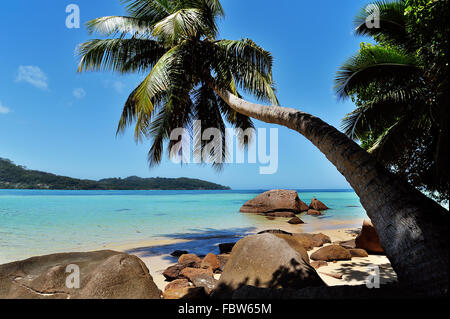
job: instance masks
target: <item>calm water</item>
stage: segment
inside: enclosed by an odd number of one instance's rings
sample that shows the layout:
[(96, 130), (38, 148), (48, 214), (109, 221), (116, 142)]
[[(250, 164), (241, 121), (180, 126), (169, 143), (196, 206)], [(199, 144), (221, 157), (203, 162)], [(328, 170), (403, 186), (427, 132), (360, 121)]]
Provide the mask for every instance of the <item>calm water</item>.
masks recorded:
[[(220, 237), (227, 238), (254, 231), (256, 227), (269, 227), (280, 223), (278, 221), (271, 221), (262, 216), (239, 213), (239, 206), (263, 191), (141, 191), (65, 191), (31, 190), (0, 190), (0, 264), (37, 255), (65, 251), (100, 248), (106, 245), (139, 242), (164, 238), (177, 238)], [(315, 196), (331, 208), (320, 218), (309, 216), (300, 217), (306, 222), (306, 231), (314, 230), (314, 225), (321, 224), (336, 228), (336, 221), (342, 225), (347, 221), (361, 220), (366, 215), (355, 193), (351, 191), (299, 190), (300, 198), (307, 203)]]

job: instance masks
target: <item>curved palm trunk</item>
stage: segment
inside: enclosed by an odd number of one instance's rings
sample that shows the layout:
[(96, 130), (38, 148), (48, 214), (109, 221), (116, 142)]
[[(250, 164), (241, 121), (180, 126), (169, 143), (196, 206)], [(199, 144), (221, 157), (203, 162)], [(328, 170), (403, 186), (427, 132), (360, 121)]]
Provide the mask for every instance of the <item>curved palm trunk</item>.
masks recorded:
[(283, 125), (302, 134), (318, 148), (348, 181), (355, 191), (378, 233), (380, 240), (401, 284), (424, 295), (440, 295), (447, 294), (449, 272), (448, 211), (388, 171), (353, 141), (333, 127), (318, 118), (295, 109), (280, 107), (270, 107), (251, 103), (243, 100), (226, 91), (215, 88), (216, 93), (234, 110), (240, 113), (267, 123)]

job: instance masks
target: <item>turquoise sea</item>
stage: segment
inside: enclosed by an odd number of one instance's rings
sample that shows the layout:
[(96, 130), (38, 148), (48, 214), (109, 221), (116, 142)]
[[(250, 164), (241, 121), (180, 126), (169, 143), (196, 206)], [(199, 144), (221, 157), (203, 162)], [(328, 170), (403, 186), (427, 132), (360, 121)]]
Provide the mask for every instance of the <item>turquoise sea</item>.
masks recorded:
[[(239, 208), (248, 200), (263, 192), (264, 190), (194, 191), (62, 191), (40, 190), (0, 190), (0, 264), (33, 256), (66, 251), (78, 251), (96, 249), (115, 244), (129, 244), (136, 243), (137, 248), (141, 242), (163, 239), (223, 238), (224, 243), (229, 238), (238, 237), (262, 227), (272, 228), (280, 225), (280, 219), (269, 220), (263, 216), (239, 213)], [(300, 231), (312, 231), (325, 228), (334, 228), (357, 227), (366, 215), (356, 194), (350, 190), (298, 190), (300, 198), (308, 204), (314, 196), (332, 208), (321, 217), (301, 216), (306, 225), (297, 226)], [(281, 219), (282, 223), (289, 227), (293, 227)]]

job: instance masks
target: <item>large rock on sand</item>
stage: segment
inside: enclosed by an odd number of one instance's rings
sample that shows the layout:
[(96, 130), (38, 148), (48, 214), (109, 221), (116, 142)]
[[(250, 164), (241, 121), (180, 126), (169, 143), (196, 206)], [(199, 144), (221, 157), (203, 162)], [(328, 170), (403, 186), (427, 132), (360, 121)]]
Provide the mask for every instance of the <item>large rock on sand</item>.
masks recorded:
[(205, 288), (201, 287), (195, 287), (186, 279), (177, 279), (167, 285), (163, 294), (163, 299), (201, 299), (206, 298)]
[(265, 215), (271, 217), (277, 217), (292, 218), (296, 216), (295, 213), (286, 211), (279, 211), (275, 212), (272, 212), (264, 214)]
[(330, 237), (321, 233), (316, 234), (304, 233), (295, 233), (295, 234), (287, 232), (280, 230), (265, 230), (258, 233), (258, 234), (269, 233), (276, 235), (280, 235), (284, 236), (291, 236), (297, 243), (308, 251), (316, 247), (320, 247), (327, 243), (331, 243)]
[(296, 191), (292, 190), (271, 190), (259, 195), (253, 199), (248, 201), (241, 207), (240, 212), (245, 213), (253, 213), (264, 214), (280, 212), (284, 212), (299, 213), (308, 210), (308, 208), (306, 204), (300, 200)]
[(174, 289), (178, 289), (188, 287), (192, 286), (191, 285), (188, 280), (189, 279), (177, 279), (167, 284), (165, 288), (165, 291)]
[[(101, 251), (81, 253), (65, 253), (34, 257), (21, 261), (0, 265), (0, 298), (15, 299), (126, 299), (160, 299), (161, 294), (147, 268), (138, 257), (118, 252), (105, 250)], [(76, 267), (79, 267), (80, 286), (76, 289)], [(66, 279), (69, 284), (67, 288)]]
[(337, 245), (328, 245), (318, 250), (311, 255), (311, 259), (312, 259), (316, 261), (322, 260), (320, 261), (350, 260), (352, 257), (351, 253), (346, 249), (341, 246)]
[(325, 243), (329, 243), (331, 242), (330, 237), (321, 233), (316, 234), (302, 233), (297, 233), (299, 234), (294, 234), (292, 235), (295, 240), (303, 247), (308, 251), (316, 247), (322, 247)]
[(180, 256), (178, 260), (178, 264), (182, 265), (186, 267), (200, 268), (202, 260), (201, 258), (194, 254), (184, 254)]
[(185, 287), (183, 288), (177, 288), (166, 290), (164, 291), (163, 298), (166, 299), (185, 299), (189, 300), (194, 299), (207, 299), (208, 295), (207, 297), (204, 287)]
[(205, 291), (205, 292), (208, 296), (214, 290), (218, 282), (214, 277), (204, 274), (198, 276), (193, 279), (193, 283), (195, 287), (203, 287)]
[(347, 249), (355, 249), (356, 247), (355, 239), (350, 239), (352, 240), (340, 241), (338, 243), (339, 245)]
[(293, 234), (289, 232), (284, 231), (280, 229), (271, 229), (267, 230), (264, 230), (257, 233), (258, 234), (268, 233), (275, 234), (282, 234), (292, 236)]
[(314, 197), (311, 202), (309, 206), (309, 208), (314, 210), (319, 211), (327, 210), (329, 209), (325, 204), (318, 200)]
[(221, 264), (219, 259), (215, 254), (209, 253), (204, 257), (204, 258), (201, 263), (201, 268), (208, 269), (206, 268), (211, 268), (211, 269), (213, 272), (220, 268)]
[(378, 235), (372, 223), (368, 220), (364, 220), (361, 232), (355, 239), (355, 244), (356, 248), (360, 248), (366, 250), (368, 253), (383, 254), (384, 250), (381, 245)]
[(180, 273), (180, 276), (183, 278), (187, 278), (190, 282), (194, 282), (195, 278), (201, 276), (205, 275), (208, 276), (213, 277), (213, 272), (211, 269), (211, 268), (206, 269), (194, 268), (186, 267), (188, 268), (184, 268)]
[(165, 269), (163, 273), (162, 274), (165, 278), (168, 281), (172, 281), (180, 278), (180, 274), (183, 269), (187, 267), (187, 266), (179, 264), (174, 264), (176, 265), (172, 265)]
[(222, 273), (225, 266), (228, 261), (229, 257), (229, 255), (227, 254), (222, 254), (217, 256), (219, 260), (220, 264), (220, 268), (215, 271), (215, 273)]
[(229, 298), (233, 291), (244, 285), (250, 285), (258, 287), (275, 288), (288, 288), (299, 289), (304, 287), (325, 285), (315, 270), (309, 263), (309, 259), (305, 249), (291, 236), (282, 234), (276, 235), (268, 233), (244, 237), (236, 244), (224, 269), (213, 295), (216, 298)]
[(356, 248), (354, 249), (350, 249), (348, 250), (350, 253), (352, 257), (360, 257), (365, 258), (363, 257), (368, 257), (368, 255), (367, 251), (363, 249)]
[(304, 223), (301, 219), (297, 217), (294, 217), (288, 221), (289, 224), (293, 224), (295, 225), (300, 224), (304, 224)]

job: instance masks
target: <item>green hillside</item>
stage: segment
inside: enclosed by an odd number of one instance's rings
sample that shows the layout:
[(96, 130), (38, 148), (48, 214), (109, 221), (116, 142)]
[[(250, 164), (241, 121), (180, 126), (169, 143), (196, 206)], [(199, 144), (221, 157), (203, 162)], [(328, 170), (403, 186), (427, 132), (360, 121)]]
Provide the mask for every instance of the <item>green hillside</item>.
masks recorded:
[(99, 180), (100, 181), (78, 179), (34, 170), (29, 170), (22, 166), (14, 164), (11, 160), (0, 158), (0, 189), (37, 189), (72, 190), (226, 190), (231, 188), (224, 186), (197, 179), (183, 178), (142, 178), (134, 176), (126, 178), (111, 178)]

